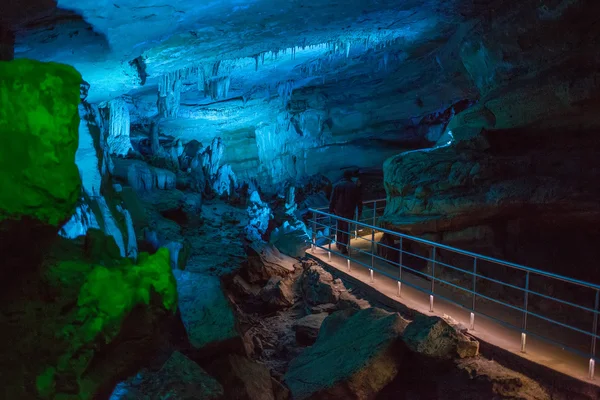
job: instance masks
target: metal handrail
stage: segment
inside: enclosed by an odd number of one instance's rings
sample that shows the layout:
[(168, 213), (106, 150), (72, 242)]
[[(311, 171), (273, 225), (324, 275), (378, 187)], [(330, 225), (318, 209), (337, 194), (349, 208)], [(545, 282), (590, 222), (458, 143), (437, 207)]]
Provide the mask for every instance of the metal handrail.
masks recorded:
[[(318, 209), (311, 208), (313, 219), (313, 248), (320, 248), (339, 255), (348, 260), (348, 269), (352, 261), (369, 269), (373, 281), (373, 270), (398, 281), (398, 295), (400, 295), (402, 284), (406, 284), (410, 287), (430, 295), (430, 311), (433, 311), (434, 296), (442, 298), (447, 301), (471, 312), (470, 329), (473, 329), (475, 314), (485, 316), (512, 328), (521, 331), (521, 351), (525, 352), (527, 333), (531, 335), (558, 345), (572, 352), (589, 357), (589, 377), (593, 380), (596, 358), (596, 340), (600, 338), (598, 334), (598, 321), (600, 297), (600, 285), (595, 284), (501, 260), (423, 239), (362, 222), (357, 218), (353, 220), (334, 215)], [(331, 250), (331, 239), (327, 247), (317, 245), (316, 239), (317, 225), (331, 228), (332, 221), (344, 221), (355, 226), (354, 233), (355, 238), (358, 231), (358, 226), (367, 230), (371, 230), (371, 239), (360, 238), (371, 242), (371, 252), (359, 249), (359, 252), (371, 256), (371, 266), (349, 256)], [(539, 314), (528, 309), (530, 295), (538, 296), (564, 304), (593, 314), (592, 330), (589, 331), (563, 323)], [(531, 273), (540, 276), (595, 290), (594, 310), (588, 307), (531, 290), (529, 286)], [(586, 354), (548, 337), (530, 332), (527, 328), (527, 319), (528, 315), (587, 336), (592, 340), (590, 352)], [(509, 304), (499, 299), (493, 298), (478, 291), (476, 286), (477, 278), (483, 279), (524, 292), (524, 298), (522, 307)], [(477, 264), (479, 260), (511, 268), (525, 272), (525, 286), (521, 287), (489, 277), (483, 275), (477, 271)], [(476, 309), (476, 298), (485, 299), (523, 313), (521, 328), (513, 324), (487, 315)], [(435, 265), (448, 267), (472, 276), (472, 288), (468, 289), (435, 276)], [(456, 267), (436, 259), (436, 252), (440, 249), (445, 250), (473, 258), (473, 271)], [(472, 295), (472, 306), (468, 307), (435, 292), (435, 282), (450, 286)], [(418, 271), (402, 264), (402, 254), (410, 254), (431, 262), (431, 274)], [(432, 258), (427, 258), (403, 250), (403, 239), (427, 245), (432, 247)], [(417, 287), (402, 279), (402, 270), (409, 271), (429, 278), (431, 286), (429, 290)], [(375, 231), (401, 238), (399, 248), (375, 242)], [(399, 263), (393, 262), (382, 257), (374, 251), (376, 244), (399, 252)], [(399, 267), (399, 273), (397, 277), (376, 268), (374, 263), (376, 258), (387, 262)], [(328, 226), (317, 222), (317, 215), (329, 220)], [(378, 210), (374, 207), (373, 223)], [(376, 203), (383, 200), (371, 200), (370, 203)], [(351, 235), (350, 230), (347, 234)]]

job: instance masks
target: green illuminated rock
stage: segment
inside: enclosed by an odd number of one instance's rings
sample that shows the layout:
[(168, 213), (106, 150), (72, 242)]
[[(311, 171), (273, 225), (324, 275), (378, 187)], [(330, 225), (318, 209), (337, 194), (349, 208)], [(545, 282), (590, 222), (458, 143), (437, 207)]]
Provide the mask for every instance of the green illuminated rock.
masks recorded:
[(54, 63), (45, 63), (24, 59), (0, 63), (0, 220), (29, 217), (54, 226), (58, 225), (70, 216), (80, 191), (80, 178), (75, 162), (75, 155), (78, 145), (78, 130), (81, 75), (72, 67)]
[[(158, 309), (164, 309), (170, 312), (175, 312), (177, 307), (177, 290), (175, 278), (171, 272), (169, 250), (161, 247), (153, 256), (141, 252), (137, 266), (132, 264), (128, 259), (124, 259), (121, 265), (113, 267), (91, 265), (81, 261), (60, 261), (48, 271), (46, 278), (50, 286), (60, 291), (61, 297), (70, 298), (76, 297), (76, 302), (63, 323), (58, 324), (52, 341), (56, 350), (54, 359), (37, 375), (36, 384), (39, 395), (44, 398), (51, 398), (64, 391), (65, 381), (70, 391), (78, 392), (78, 399), (90, 399), (106, 377), (90, 368), (94, 356), (119, 335), (124, 321), (139, 306), (144, 307), (152, 313), (158, 313)], [(79, 288), (78, 293), (73, 292)]]

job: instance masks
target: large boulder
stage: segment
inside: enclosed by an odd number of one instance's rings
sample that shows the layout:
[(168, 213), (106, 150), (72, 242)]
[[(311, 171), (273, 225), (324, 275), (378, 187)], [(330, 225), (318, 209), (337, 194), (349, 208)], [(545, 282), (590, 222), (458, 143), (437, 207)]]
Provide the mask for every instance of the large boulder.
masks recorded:
[(168, 398), (173, 399), (199, 399), (214, 400), (223, 398), (224, 390), (218, 381), (206, 373), (202, 368), (179, 352), (174, 352), (161, 369), (155, 372), (144, 370), (124, 382), (118, 383), (109, 400), (160, 400)]
[(260, 293), (261, 298), (267, 305), (269, 309), (283, 309), (293, 306), (295, 297), (292, 286), (293, 283), (291, 279), (285, 279), (278, 276), (273, 276), (267, 283)]
[(319, 334), (320, 329), (323, 322), (329, 315), (328, 313), (321, 313), (317, 314), (311, 314), (304, 317), (295, 322), (293, 326), (296, 335), (296, 339), (299, 344), (306, 345), (311, 345), (315, 343)]
[(440, 359), (444, 359), (474, 357), (478, 355), (479, 343), (455, 328), (439, 317), (432, 317), (421, 315), (417, 315), (404, 331), (402, 339), (411, 350), (424, 355)]
[(346, 290), (343, 284), (340, 280), (335, 280), (331, 274), (318, 265), (312, 265), (303, 272), (302, 279), (302, 288), (305, 300), (310, 305), (315, 305), (333, 303), (337, 303), (340, 298), (340, 295)]
[(249, 282), (255, 283), (259, 282), (264, 283), (274, 276), (285, 277), (293, 273), (296, 260), (288, 256), (281, 254), (275, 247), (261, 243), (254, 243), (246, 248), (246, 252), (248, 257), (248, 264), (245, 270), (248, 277)]
[[(113, 260), (110, 264), (102, 265), (87, 259), (80, 243), (63, 240), (56, 243), (39, 272), (41, 276), (28, 275), (26, 284), (20, 283), (4, 293), (11, 301), (0, 304), (0, 315), (13, 315), (10, 320), (5, 321), (0, 337), (0, 350), (5, 357), (0, 362), (4, 383), (3, 391), (7, 398), (64, 398), (68, 395), (76, 395), (83, 400), (95, 398), (105, 387), (132, 369), (137, 370), (148, 355), (155, 351), (163, 340), (160, 335), (168, 321), (172, 323), (177, 304), (177, 293), (168, 260), (168, 251), (161, 249), (154, 255), (140, 254), (138, 264), (133, 264), (129, 259)], [(24, 386), (21, 382), (33, 382), (36, 386)]]
[[(343, 311), (333, 314), (324, 321), (321, 331), (315, 344), (308, 348), (290, 363), (288, 371), (283, 379), (290, 389), (294, 399), (339, 398), (368, 399), (374, 398), (376, 394), (395, 378), (397, 373), (398, 339), (408, 323), (398, 315), (386, 312), (380, 309), (372, 308), (359, 311)], [(335, 322), (336, 329), (327, 329), (329, 319)]]
[(209, 369), (220, 381), (223, 385), (225, 389), (225, 398), (232, 400), (275, 400), (274, 393), (273, 384), (269, 369), (264, 365), (239, 355), (231, 354), (217, 360), (210, 364)]
[(198, 353), (200, 357), (207, 357), (224, 349), (238, 351), (243, 351), (243, 344), (241, 338), (236, 329), (236, 321), (230, 303), (223, 293), (219, 278), (209, 275), (178, 270), (173, 270), (177, 283), (177, 288), (179, 299), (179, 308), (182, 320), (186, 330), (190, 344)]
[(24, 59), (0, 63), (0, 148), (0, 222), (8, 219), (15, 220), (29, 218), (57, 228), (72, 215), (79, 195), (81, 182), (75, 160), (78, 143), (78, 131), (81, 75), (72, 67), (54, 63), (45, 63)]

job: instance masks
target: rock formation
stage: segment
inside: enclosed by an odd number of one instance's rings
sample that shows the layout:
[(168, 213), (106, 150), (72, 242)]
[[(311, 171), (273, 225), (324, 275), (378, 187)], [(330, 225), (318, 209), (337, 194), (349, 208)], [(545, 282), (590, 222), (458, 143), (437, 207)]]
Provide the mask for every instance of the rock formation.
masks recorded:
[(77, 147), (78, 110), (81, 75), (71, 67), (55, 64), (45, 64), (28, 59), (0, 63), (0, 88), (3, 98), (0, 119), (0, 133), (3, 143), (0, 153), (0, 222), (30, 218), (55, 227), (59, 226), (70, 217), (79, 194), (81, 182), (74, 160)]

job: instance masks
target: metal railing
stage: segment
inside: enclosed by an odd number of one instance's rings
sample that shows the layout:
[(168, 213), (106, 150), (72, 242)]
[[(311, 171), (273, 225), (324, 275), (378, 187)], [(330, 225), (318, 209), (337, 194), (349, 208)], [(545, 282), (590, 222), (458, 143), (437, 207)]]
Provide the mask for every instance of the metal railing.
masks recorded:
[[(596, 359), (596, 348), (600, 295), (600, 286), (586, 282), (504, 261), (393, 231), (360, 221), (346, 219), (319, 209), (309, 209), (312, 213), (312, 250), (321, 249), (328, 253), (330, 262), (332, 253), (347, 259), (347, 269), (353, 263), (369, 269), (372, 283), (374, 271), (398, 282), (398, 296), (402, 297), (402, 284), (429, 295), (429, 308), (432, 313), (436, 297), (470, 312), (469, 329), (474, 330), (475, 315), (480, 315), (520, 333), (520, 350), (525, 354), (527, 335), (532, 336), (589, 359), (588, 372), (589, 379), (593, 379)], [(366, 241), (366, 249), (348, 244), (349, 255), (333, 250), (332, 245), (338, 232), (337, 221), (343, 221), (356, 228), (352, 232), (350, 228), (345, 234), (354, 234), (356, 241)], [(536, 310), (531, 304), (534, 298), (543, 300), (555, 302), (560, 308), (568, 307), (572, 310), (566, 315), (543, 315), (545, 310)], [(557, 333), (555, 338), (551, 333), (555, 327), (567, 330), (568, 336), (575, 333), (589, 339), (589, 351), (578, 349)], [(553, 289), (556, 282), (560, 286), (571, 285), (578, 290), (561, 292), (575, 294), (578, 300), (565, 300), (554, 295), (542, 293), (543, 289)], [(585, 328), (558, 319), (576, 318), (577, 313), (591, 314)], [(454, 279), (443, 279), (441, 269), (468, 276), (464, 287)], [(517, 313), (517, 320), (506, 314), (492, 316), (485, 304), (504, 307), (511, 313)], [(427, 287), (421, 287), (408, 279), (406, 273), (424, 278), (429, 282)], [(458, 256), (467, 260), (468, 268), (462, 268), (445, 260)], [(426, 272), (410, 265), (407, 261), (409, 257), (427, 264)], [(521, 285), (501, 279), (507, 276), (515, 277), (515, 273), (524, 275)], [(378, 222), (377, 204), (383, 204), (384, 200), (374, 200), (372, 222)], [(530, 326), (533, 317), (538, 325), (546, 323), (548, 327), (540, 327), (541, 332), (535, 333)], [(396, 273), (392, 274), (381, 265), (391, 265), (399, 269)], [(419, 246), (428, 250), (426, 256), (417, 253), (413, 248)], [(397, 253), (398, 260), (391, 260), (386, 256), (378, 253)], [(320, 229), (328, 233), (319, 237), (327, 239), (318, 244), (317, 233)], [(454, 293), (463, 294), (468, 304), (454, 298)], [(375, 240), (379, 234), (387, 235), (388, 243)], [(502, 289), (491, 294), (485, 291), (491, 287)], [(509, 295), (518, 292), (522, 296), (520, 301)], [(359, 231), (370, 232), (365, 237), (356, 235)], [(580, 304), (583, 297), (589, 301), (588, 305)], [(577, 323), (583, 322), (583, 318), (578, 318)], [(516, 304), (511, 304), (510, 300), (515, 300)], [(538, 288), (533, 284), (535, 278)], [(577, 340), (577, 345), (581, 345), (581, 341)], [(588, 290), (587, 296), (583, 291)]]
[[(386, 198), (381, 198), (379, 199), (363, 201), (363, 211), (362, 215), (358, 215), (358, 208), (355, 212), (353, 223), (353, 232), (354, 238), (357, 238), (362, 226), (355, 222), (361, 222), (369, 224), (373, 226), (377, 226), (384, 212), (387, 202)], [(321, 216), (317, 216), (317, 221), (320, 221), (328, 219), (327, 211), (330, 207), (326, 206), (324, 207), (320, 207), (313, 209), (309, 209), (309, 211), (317, 210), (324, 214)], [(333, 225), (329, 225), (331, 231), (335, 226), (335, 222)]]

